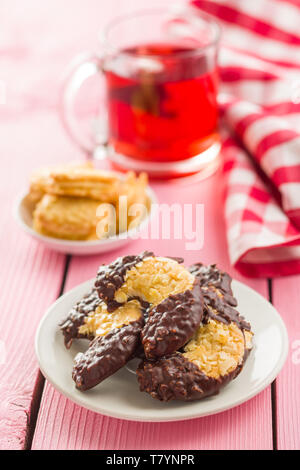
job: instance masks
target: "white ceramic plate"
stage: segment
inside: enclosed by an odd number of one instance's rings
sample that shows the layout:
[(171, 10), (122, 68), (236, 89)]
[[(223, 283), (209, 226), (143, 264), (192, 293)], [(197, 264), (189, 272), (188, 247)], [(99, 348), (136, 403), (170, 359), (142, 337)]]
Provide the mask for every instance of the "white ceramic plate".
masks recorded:
[(70, 350), (65, 349), (62, 335), (58, 327), (60, 320), (65, 317), (70, 309), (89, 289), (95, 281), (91, 280), (78, 286), (57, 300), (49, 309), (40, 324), (36, 334), (35, 348), (40, 367), (43, 374), (56, 389), (74, 402), (86, 408), (102, 414), (122, 419), (153, 422), (183, 420), (214, 414), (229, 409), (246, 401), (260, 392), (272, 382), (281, 369), (286, 359), (288, 348), (288, 338), (285, 326), (280, 316), (271, 304), (256, 292), (238, 281), (233, 281), (233, 290), (239, 304), (239, 310), (251, 324), (254, 332), (254, 347), (240, 375), (223, 389), (220, 394), (200, 401), (186, 403), (177, 401), (176, 402), (162, 403), (151, 398), (148, 394), (140, 392), (135, 375), (130, 372), (132, 365), (125, 367), (109, 378), (91, 390), (84, 392), (77, 391), (71, 377), (74, 356), (80, 351), (84, 351), (88, 344), (86, 340), (74, 341)]
[(83, 241), (74, 241), (54, 238), (42, 235), (36, 232), (32, 227), (32, 211), (26, 199), (27, 194), (23, 194), (17, 198), (14, 209), (14, 214), (15, 218), (23, 230), (32, 237), (45, 245), (50, 249), (68, 254), (81, 255), (86, 255), (97, 254), (114, 250), (119, 248), (131, 242), (136, 237), (137, 233), (145, 229), (154, 215), (157, 204), (157, 198), (152, 189), (148, 187), (146, 192), (151, 202), (151, 209), (148, 215), (137, 228), (130, 230), (124, 234), (118, 235), (101, 240)]

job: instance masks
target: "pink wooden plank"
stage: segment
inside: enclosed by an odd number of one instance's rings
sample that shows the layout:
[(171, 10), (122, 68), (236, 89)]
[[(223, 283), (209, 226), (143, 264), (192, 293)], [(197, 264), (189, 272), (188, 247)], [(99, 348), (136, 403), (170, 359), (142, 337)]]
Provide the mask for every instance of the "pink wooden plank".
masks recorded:
[[(37, 385), (38, 369), (34, 353), (34, 334), (41, 316), (58, 295), (62, 279), (65, 257), (49, 251), (25, 236), (12, 218), (12, 205), (18, 193), (26, 188), (29, 174), (36, 167), (64, 160), (76, 159), (79, 154), (65, 135), (57, 116), (58, 91), (60, 84), (58, 79), (67, 63), (75, 53), (91, 44), (91, 36), (85, 35), (79, 47), (66, 37), (63, 52), (55, 30), (60, 27), (63, 32), (66, 17), (59, 15), (61, 2), (51, 2), (51, 8), (39, 8), (37, 0), (29, 0), (26, 4), (26, 14), (18, 2), (3, 0), (0, 5), (0, 16), (5, 19), (1, 32), (0, 73), (1, 85), (5, 84), (6, 98), (0, 105), (0, 148), (1, 152), (0, 197), (1, 218), (0, 249), (1, 310), (0, 323), (0, 367), (1, 371), (0, 386), (0, 449), (22, 449), (26, 443), (32, 405), (37, 405), (34, 394)], [(78, 29), (82, 18), (69, 16), (68, 22), (74, 31), (73, 37), (81, 36)]]
[(300, 294), (299, 286), (300, 284), (300, 276), (291, 277), (273, 280), (273, 302), (275, 306), (280, 312), (288, 330), (290, 347), (288, 358), (286, 363), (282, 371), (279, 375), (276, 381), (277, 411), (278, 449), (291, 449), (295, 450), (300, 448), (300, 398), (299, 394), (300, 384), (300, 314), (299, 316)]
[[(40, 414), (32, 449), (120, 450), (161, 449), (175, 450), (186, 449), (203, 449), (207, 450), (224, 449), (271, 449), (269, 405), (269, 388), (246, 404), (218, 415), (193, 420), (170, 423), (139, 423), (106, 417), (86, 410), (73, 404), (68, 400), (58, 394), (51, 386), (47, 384), (42, 403), (42, 410)], [(261, 424), (261, 428), (256, 427)]]
[[(3, 0), (0, 6), (0, 16), (6, 19), (1, 32), (1, 48), (0, 79), (7, 82), (7, 104), (0, 107), (1, 127), (1, 162), (6, 171), (2, 176), (3, 199), (12, 197), (34, 167), (50, 161), (76, 158), (78, 154), (63, 136), (57, 117), (57, 95), (60, 75), (65, 65), (77, 51), (94, 48), (96, 30), (114, 15), (136, 5), (145, 6), (147, 1), (120, 1), (100, 3), (96, 0), (51, 1), (46, 5), (34, 0), (26, 1), (26, 14), (17, 1)], [(246, 405), (218, 416), (181, 424), (184, 434), (179, 426), (129, 423), (99, 416), (76, 407), (47, 386), (34, 440), (34, 448), (145, 448), (150, 447), (189, 448), (271, 448), (270, 393), (266, 391)], [(1, 447), (22, 448), (25, 440), (27, 419), (36, 376), (33, 355), (33, 334), (38, 318), (56, 295), (63, 265), (61, 256), (49, 253), (22, 237), (9, 218), (10, 209), (3, 204), (1, 215), (5, 231), (1, 250), (3, 297), (8, 314), (1, 319), (1, 339), (7, 351), (7, 363), (2, 364), (1, 389)], [(228, 267), (220, 206), (213, 210), (210, 201), (218, 192), (220, 182), (199, 184), (198, 193), (189, 187), (171, 192), (168, 187), (160, 188), (161, 200), (202, 201), (206, 204), (206, 236), (205, 249), (198, 255), (205, 261), (218, 260), (224, 267)], [(112, 258), (110, 256), (73, 260), (68, 288), (93, 275), (98, 264)], [(159, 244), (159, 253), (180, 254), (184, 249), (179, 241), (171, 245), (167, 240)], [(136, 243), (135, 250), (156, 247), (156, 243)], [(266, 284), (261, 281), (250, 284), (265, 294)], [(188, 262), (194, 261), (194, 254), (189, 252), (186, 257)], [(262, 431), (260, 436), (255, 435), (258, 428)], [(155, 437), (160, 436), (161, 445)]]
[(75, 54), (87, 49), (94, 49), (97, 39), (96, 32), (99, 26), (99, 21), (104, 23), (118, 11), (118, 2), (108, 2), (103, 9), (98, 0), (67, 0), (63, 2), (55, 0), (42, 3), (37, 0), (29, 0), (23, 5), (14, 0), (2, 0), (0, 6), (0, 18), (6, 18), (1, 28), (0, 63), (0, 84), (1, 88), (0, 111), (0, 142), (1, 160), (0, 187), (1, 231), (0, 236), (1, 294), (2, 314), (0, 320), (0, 366), (1, 370), (0, 389), (0, 448), (20, 449), (24, 446), (28, 425), (31, 404), (38, 371), (33, 350), (33, 337), (38, 322), (47, 307), (58, 295), (64, 264), (64, 256), (49, 252), (24, 236), (12, 220), (11, 216), (13, 199), (25, 184), (32, 169), (51, 162), (76, 159), (79, 153), (71, 144), (64, 132), (58, 118), (58, 93), (61, 83), (60, 78), (67, 64)]
[[(0, 198), (1, 221), (0, 244), (1, 315), (0, 320), (0, 449), (22, 449), (25, 444), (32, 406), (37, 404), (34, 394), (38, 387), (38, 369), (34, 354), (34, 334), (40, 318), (59, 293), (63, 272), (65, 257), (49, 251), (24, 236), (12, 219), (12, 204), (19, 191), (26, 187), (29, 174), (38, 166), (75, 159), (82, 156), (69, 141), (58, 119), (58, 94), (61, 84), (60, 78), (67, 64), (75, 54), (94, 46), (98, 20), (97, 15), (91, 14), (86, 3), (75, 1), (62, 3), (58, 0), (54, 0), (43, 6), (36, 0), (28, 0), (22, 9), (20, 2), (3, 0), (0, 5), (0, 17), (6, 19), (1, 28), (0, 69), (1, 98), (0, 103), (0, 149), (1, 153)], [(97, 0), (90, 0), (91, 5), (98, 11), (99, 7)], [(69, 12), (77, 7), (78, 14), (74, 15)], [(86, 34), (79, 29), (83, 23)], [(107, 20), (105, 12), (102, 12), (103, 21)], [(72, 35), (67, 30), (66, 25), (71, 29)], [(107, 12), (111, 16), (112, 7)]]
[[(177, 423), (136, 423), (108, 418), (82, 409), (63, 397), (47, 384), (44, 392), (33, 443), (33, 449), (178, 449), (182, 448), (193, 449), (272, 449), (272, 432), (270, 392), (269, 388), (247, 403), (227, 412), (215, 416)], [(188, 264), (202, 259), (205, 262), (215, 262), (227, 269), (237, 278), (242, 278), (229, 267), (225, 242), (220, 189), (220, 174), (204, 182), (191, 185), (155, 185), (160, 200), (165, 201), (185, 203), (205, 203), (205, 241), (203, 249), (198, 252), (186, 252), (183, 240), (139, 241), (123, 250), (103, 256), (84, 258), (72, 258), (66, 288), (66, 290), (95, 275), (98, 264), (108, 261), (121, 254), (138, 252), (145, 248), (152, 249), (159, 254), (184, 255)], [(267, 295), (265, 281), (241, 279), (264, 295)]]
[(64, 256), (48, 251), (22, 233), (12, 217), (12, 206), (15, 198), (23, 183), (30, 166), (35, 166), (40, 162), (44, 144), (45, 133), (41, 132), (35, 141), (29, 131), (31, 127), (43, 122), (43, 119), (30, 119), (20, 119), (18, 123), (1, 122), (1, 164), (3, 169), (0, 173), (0, 203), (1, 219), (0, 242), (0, 283), (1, 287), (0, 344), (0, 449), (20, 449), (24, 447), (30, 420), (30, 412), (38, 371), (33, 347), (35, 330), (39, 321), (45, 310), (58, 295), (62, 279), (64, 264)]

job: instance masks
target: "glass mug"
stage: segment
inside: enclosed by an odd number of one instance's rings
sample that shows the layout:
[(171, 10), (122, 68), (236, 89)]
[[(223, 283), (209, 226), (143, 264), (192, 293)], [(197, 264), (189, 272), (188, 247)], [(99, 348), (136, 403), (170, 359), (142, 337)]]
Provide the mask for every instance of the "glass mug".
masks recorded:
[[(190, 6), (180, 11), (166, 9), (144, 10), (114, 20), (107, 28), (98, 54), (90, 54), (78, 62), (66, 79), (62, 95), (62, 115), (65, 126), (72, 137), (91, 158), (108, 158), (115, 168), (139, 171), (147, 171), (150, 176), (165, 178), (201, 173), (205, 176), (212, 173), (218, 166), (220, 146), (218, 132), (218, 119), (217, 96), (218, 76), (217, 59), (219, 39), (219, 27), (209, 16)], [(103, 132), (84, 133), (75, 115), (74, 105), (78, 91), (87, 79), (96, 74), (103, 74), (106, 87), (106, 104), (104, 109), (100, 110), (98, 122), (107, 122), (107, 130), (103, 138)]]

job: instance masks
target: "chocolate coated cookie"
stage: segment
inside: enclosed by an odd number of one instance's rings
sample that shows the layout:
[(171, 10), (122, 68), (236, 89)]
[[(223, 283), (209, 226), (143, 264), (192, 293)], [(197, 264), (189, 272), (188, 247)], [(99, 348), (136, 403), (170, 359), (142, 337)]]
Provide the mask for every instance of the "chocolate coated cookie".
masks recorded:
[(147, 321), (141, 333), (142, 343), (144, 347), (145, 354), (148, 359), (153, 359), (173, 353), (182, 347), (192, 336), (195, 332), (201, 321), (203, 316), (203, 297), (200, 286), (199, 281), (196, 279), (193, 288), (177, 294), (171, 295), (160, 303), (149, 310)]
[(88, 350), (84, 353), (79, 353), (75, 358), (72, 376), (77, 388), (83, 391), (92, 388), (114, 373), (122, 367), (133, 357), (140, 342), (140, 334), (143, 323), (142, 320), (136, 321), (117, 329), (114, 329), (104, 336), (97, 337), (92, 341)]
[(84, 334), (80, 334), (79, 331), (80, 326), (84, 323), (84, 320), (87, 315), (95, 311), (100, 302), (97, 292), (94, 287), (73, 307), (68, 315), (59, 325), (64, 337), (64, 341), (66, 348), (70, 349), (73, 339), (80, 338), (84, 338), (91, 339), (93, 336), (88, 336)]

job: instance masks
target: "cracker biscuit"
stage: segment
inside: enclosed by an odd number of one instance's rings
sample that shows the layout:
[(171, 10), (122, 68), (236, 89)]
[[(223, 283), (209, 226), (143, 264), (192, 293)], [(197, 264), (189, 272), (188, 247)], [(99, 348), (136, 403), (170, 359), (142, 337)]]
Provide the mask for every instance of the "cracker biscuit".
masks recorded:
[[(127, 231), (131, 228), (138, 226), (147, 215), (150, 210), (151, 202), (146, 193), (148, 179), (146, 174), (142, 174), (137, 177), (134, 172), (127, 172), (122, 179), (116, 173), (103, 170), (95, 169), (90, 161), (82, 163), (74, 163), (40, 169), (33, 174), (30, 181), (30, 191), (26, 198), (26, 202), (33, 216), (33, 228), (41, 234), (57, 238), (76, 240), (102, 239)], [(130, 213), (133, 204), (137, 204), (134, 211)], [(99, 206), (98, 217), (95, 212)]]
[(36, 207), (33, 214), (33, 226), (35, 230), (41, 234), (57, 238), (76, 240), (97, 239), (96, 230), (97, 220), (96, 211), (100, 201), (84, 198), (77, 198), (56, 196), (45, 194), (39, 202)]
[[(131, 228), (137, 227), (146, 216), (150, 209), (150, 202), (146, 193), (146, 189), (148, 182), (148, 178), (146, 173), (142, 173), (138, 176), (133, 172), (128, 172), (125, 176), (124, 180), (120, 182), (119, 196), (116, 205), (117, 220), (120, 225), (119, 228), (121, 232)], [(124, 205), (122, 206), (124, 196), (126, 197), (126, 205), (125, 203), (126, 212), (125, 217), (122, 218), (122, 207), (124, 211)], [(123, 220), (126, 220), (126, 226), (122, 226)]]
[(42, 195), (45, 193), (54, 195), (76, 197), (84, 197), (94, 199), (104, 202), (116, 203), (119, 192), (120, 180), (114, 173), (93, 168), (92, 164), (86, 163), (81, 164), (73, 164), (57, 166), (52, 168), (46, 168), (39, 170), (33, 174), (30, 184), (30, 193), (33, 195)]

